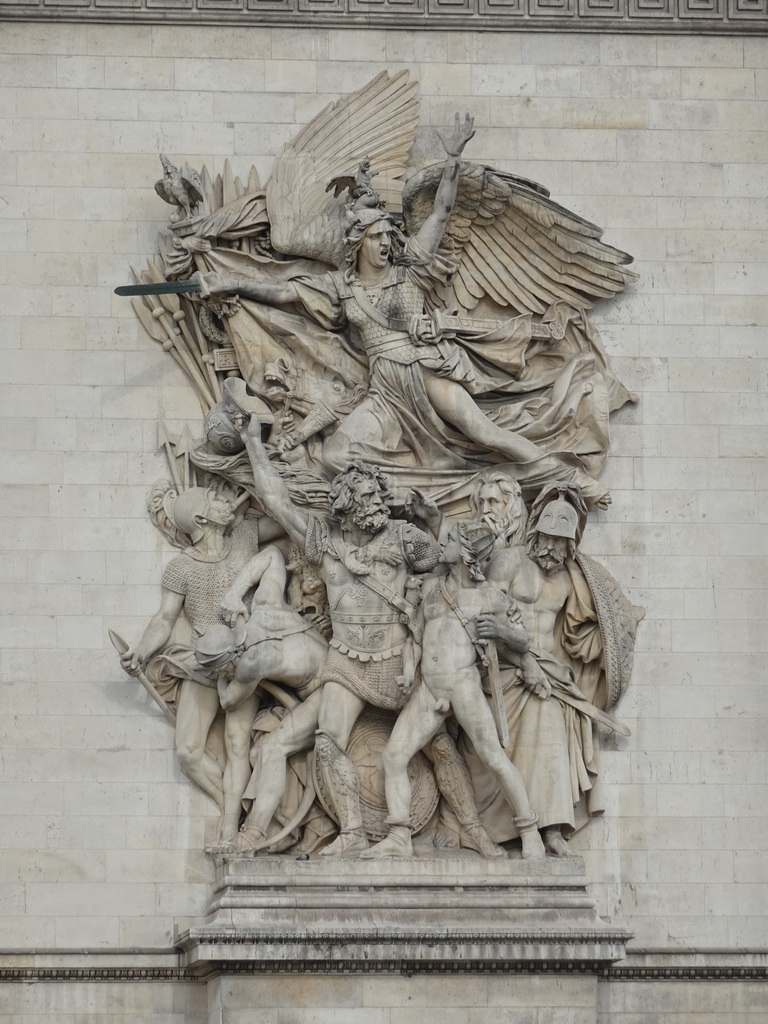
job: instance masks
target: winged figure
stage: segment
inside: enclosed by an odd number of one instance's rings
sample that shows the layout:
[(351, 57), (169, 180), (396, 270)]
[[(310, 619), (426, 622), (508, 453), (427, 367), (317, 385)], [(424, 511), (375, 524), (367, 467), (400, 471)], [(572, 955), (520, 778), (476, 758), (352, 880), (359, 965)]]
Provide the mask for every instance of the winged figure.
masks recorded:
[[(218, 622), (224, 606), (204, 609), (185, 581), (166, 574), (164, 603), (133, 654), (121, 646), (124, 664), (143, 671), (141, 654), (158, 658), (142, 683), (160, 702), (168, 674), (183, 687), (178, 749), (195, 751), (190, 775), (225, 808), (221, 835), (232, 845), (242, 798), (256, 794), (245, 828), (247, 850), (285, 840), (304, 820), (316, 794), (331, 793), (336, 772), (347, 803), (325, 807), (343, 831), (328, 851), (367, 847), (356, 805), (349, 725), (367, 702), (379, 710), (402, 708), (405, 659), (418, 645), (415, 581), (434, 564), (445, 519), (467, 517), (482, 491), (490, 505), (501, 503), (500, 478), (521, 507), (539, 495), (531, 557), (507, 537), (494, 553), (500, 580), (518, 602), (542, 605), (528, 610), (530, 628), (552, 671), (533, 673), (522, 688), (511, 668), (506, 680), (526, 698), (531, 788), (550, 779), (550, 763), (539, 752), (558, 745), (566, 809), (549, 812), (546, 791), (541, 798), (549, 853), (567, 854), (561, 825), (572, 817), (574, 797), (593, 777), (593, 722), (606, 719), (590, 702), (613, 706), (628, 678), (637, 615), (605, 571), (575, 550), (589, 507), (605, 508), (611, 498), (598, 476), (609, 450), (609, 415), (633, 397), (614, 376), (588, 312), (596, 302), (618, 296), (632, 281), (631, 256), (603, 242), (601, 229), (556, 203), (542, 185), (464, 158), (475, 131), (469, 114), (439, 133), (445, 160), (416, 171), (408, 166), (419, 123), (418, 86), (405, 71), (382, 75), (319, 113), (278, 155), (264, 188), (254, 169), (244, 183), (227, 164), (216, 179), (162, 159), (165, 173), (155, 189), (177, 208), (156, 256), (128, 291), (148, 332), (187, 374), (207, 414), (199, 443), (166, 444), (174, 480), (153, 491), (152, 520), (174, 545), (193, 539), (181, 568), (196, 582), (238, 571), (237, 609), (257, 578), (226, 561), (234, 549), (220, 540), (239, 509), (260, 514), (259, 543), (287, 532), (317, 572), (316, 586), (328, 588), (335, 677), (325, 668), (317, 698), (275, 728), (257, 760), (260, 773), (247, 786), (247, 750), (255, 709), (229, 707), (224, 734), (233, 770), (222, 772), (209, 727), (219, 707), (221, 671), (235, 672), (243, 643)], [(452, 736), (445, 731), (442, 753), (464, 844), (489, 856), (500, 853), (483, 829), (470, 785)], [(157, 651), (157, 623), (180, 613), (183, 583), (191, 625), (204, 614), (227, 634), (180, 657)], [(315, 781), (301, 768), (302, 798), (286, 787), (286, 759), (300, 754), (321, 735)], [(574, 495), (572, 533), (543, 526), (553, 514), (552, 489)], [(271, 605), (283, 612), (284, 570), (277, 579), (279, 594), (254, 605), (253, 637), (267, 628)], [(504, 733), (504, 672), (488, 653), (497, 727)], [(480, 640), (523, 643), (506, 621), (481, 623)], [(454, 538), (455, 583), (479, 558)], [(555, 618), (573, 656), (575, 668), (556, 659)], [(555, 670), (563, 685), (541, 715), (537, 700), (552, 691)], [(369, 772), (365, 742), (357, 770)], [(199, 711), (191, 727), (183, 700)], [(222, 485), (238, 497), (216, 501)], [(573, 584), (566, 595), (564, 555)], [(295, 620), (284, 637), (305, 632)], [(252, 670), (250, 697), (262, 685)], [(406, 520), (422, 519), (433, 537)]]
[[(325, 109), (277, 156), (267, 187), (221, 192), (208, 217), (173, 227), (173, 244), (164, 255), (167, 276), (195, 279), (210, 317), (213, 312), (230, 341), (242, 377), (269, 402), (265, 367), (286, 359), (303, 374), (337, 382), (362, 399), (352, 409), (304, 441), (292, 458), (326, 479), (353, 457), (381, 465), (393, 478), (396, 495), (421, 485), (444, 507), (464, 500), (474, 476), (490, 463), (507, 465), (531, 496), (554, 477), (579, 483), (590, 505), (606, 506), (610, 495), (595, 479), (608, 453), (610, 413), (632, 397), (614, 376), (586, 311), (599, 300), (617, 295), (633, 280), (632, 257), (602, 242), (601, 229), (556, 203), (542, 185), (462, 158), (474, 130), (469, 117), (440, 134), (447, 159), (403, 179), (418, 123), (417, 85), (405, 71), (391, 76), (384, 72), (362, 89)], [(291, 446), (280, 443), (280, 418), (272, 438), (283, 453)], [(288, 428), (296, 437), (295, 413)]]

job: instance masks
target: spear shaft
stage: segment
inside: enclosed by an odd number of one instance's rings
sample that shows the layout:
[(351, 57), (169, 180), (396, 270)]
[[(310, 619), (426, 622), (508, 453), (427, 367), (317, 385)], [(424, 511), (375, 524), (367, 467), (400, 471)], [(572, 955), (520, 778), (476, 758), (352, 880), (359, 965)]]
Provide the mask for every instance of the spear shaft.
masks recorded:
[[(159, 706), (170, 723), (175, 726), (176, 721), (176, 717), (175, 713), (163, 699), (160, 695), (143, 670), (139, 669), (134, 675), (152, 698)], [(130, 649), (128, 643), (118, 634), (112, 630), (108, 630), (109, 637), (116, 650), (121, 657)]]

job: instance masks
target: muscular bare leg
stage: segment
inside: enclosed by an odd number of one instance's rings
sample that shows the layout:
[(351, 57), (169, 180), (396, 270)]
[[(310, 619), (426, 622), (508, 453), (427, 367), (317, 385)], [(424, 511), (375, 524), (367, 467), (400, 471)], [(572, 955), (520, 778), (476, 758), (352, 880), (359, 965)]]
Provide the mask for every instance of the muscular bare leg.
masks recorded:
[(556, 478), (572, 479), (581, 486), (589, 503), (604, 508), (611, 501), (607, 490), (576, 466), (565, 461), (561, 456), (546, 453), (534, 443), (511, 431), (501, 428), (485, 415), (465, 389), (450, 379), (437, 376), (424, 369), (423, 374), (425, 388), (431, 404), (439, 415), (458, 429), (467, 437), (491, 451), (497, 451), (515, 463), (537, 463), (537, 468)]
[(396, 722), (382, 756), (390, 831), (386, 838), (361, 855), (361, 859), (374, 859), (388, 857), (408, 857), (413, 855), (410, 821), (411, 788), (407, 770), (410, 759), (440, 730), (445, 718), (445, 713), (436, 711), (436, 700), (426, 686), (422, 685), (412, 695)]
[(176, 748), (182, 771), (215, 801), (220, 810), (224, 810), (223, 773), (217, 762), (204, 751), (209, 730), (219, 710), (218, 694), (215, 688), (205, 686), (188, 679), (182, 682), (177, 703), (177, 715), (175, 733)]
[(264, 736), (259, 745), (258, 761), (254, 769), (256, 792), (252, 805), (236, 843), (236, 848), (243, 853), (262, 844), (270, 824), (284, 794), (288, 756), (310, 748), (313, 742), (318, 722), (318, 714), (322, 693), (319, 689), (286, 716), (274, 731)]
[(515, 815), (515, 824), (522, 840), (522, 855), (524, 859), (545, 856), (544, 846), (536, 826), (536, 816), (530, 805), (523, 780), (517, 768), (509, 760), (499, 742), (492, 714), (486, 702), (478, 699), (477, 686), (474, 679), (459, 675), (453, 681), (452, 707), (456, 718), (471, 740), (479, 757), (496, 776)]
[(542, 835), (545, 848), (547, 853), (555, 857), (574, 857), (579, 855), (570, 849), (562, 834), (561, 826), (556, 825), (550, 826), (542, 830)]
[(259, 706), (259, 698), (257, 694), (252, 694), (235, 709), (227, 712), (225, 718), (225, 749), (227, 759), (223, 775), (224, 807), (220, 829), (220, 841), (228, 841), (234, 839), (238, 832), (242, 807), (242, 799), (251, 774), (251, 768), (249, 759), (251, 740), (251, 727)]

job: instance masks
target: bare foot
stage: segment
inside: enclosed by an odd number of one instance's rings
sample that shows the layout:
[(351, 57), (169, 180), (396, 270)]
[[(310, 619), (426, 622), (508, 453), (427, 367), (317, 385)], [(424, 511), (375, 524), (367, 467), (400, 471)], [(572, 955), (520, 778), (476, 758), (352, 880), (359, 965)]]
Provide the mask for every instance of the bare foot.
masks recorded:
[(501, 857), (506, 856), (506, 851), (500, 846), (493, 842), (482, 825), (478, 822), (462, 827), (460, 838), (460, 846), (476, 851), (485, 857)]
[(460, 843), (457, 835), (443, 824), (438, 824), (435, 830), (433, 841), (434, 847), (441, 849), (455, 849), (459, 847)]
[(361, 854), (368, 850), (368, 842), (361, 828), (353, 830), (340, 832), (336, 839), (328, 846), (319, 851), (318, 855), (326, 857), (342, 857), (357, 854)]
[(538, 829), (534, 826), (527, 830), (519, 832), (522, 844), (522, 859), (529, 859), (544, 858), (546, 854), (545, 846), (539, 833)]
[(546, 853), (551, 856), (560, 858), (565, 857), (574, 857), (579, 855), (571, 850), (563, 837), (559, 827), (555, 826), (543, 829), (543, 840)]
[(393, 826), (386, 838), (359, 855), (361, 859), (375, 859), (392, 857), (403, 858), (413, 856), (413, 849), (411, 839), (411, 829), (405, 826)]

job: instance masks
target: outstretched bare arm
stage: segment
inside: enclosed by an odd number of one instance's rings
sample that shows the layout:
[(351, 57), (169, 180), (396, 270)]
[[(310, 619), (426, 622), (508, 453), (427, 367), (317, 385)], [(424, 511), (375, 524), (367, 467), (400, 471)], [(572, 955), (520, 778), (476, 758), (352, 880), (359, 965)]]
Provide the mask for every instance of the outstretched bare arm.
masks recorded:
[(168, 642), (174, 625), (182, 610), (184, 602), (184, 596), (163, 587), (160, 608), (150, 621), (135, 649), (129, 649), (121, 658), (124, 669), (134, 676), (139, 670), (143, 670), (151, 657)]
[(464, 148), (469, 140), (474, 136), (473, 119), (466, 113), (463, 125), (457, 112), (453, 131), (437, 132), (444, 146), (447, 156), (441, 180), (436, 193), (432, 212), (416, 235), (416, 239), (423, 249), (432, 254), (436, 251), (441, 241), (457, 195), (461, 156)]
[(227, 276), (214, 272), (202, 273), (198, 272), (192, 276), (199, 284), (201, 298), (227, 294), (237, 294), (242, 297), (259, 301), (272, 306), (281, 306), (290, 304), (298, 298), (293, 283), (273, 283), (235, 275)]
[(270, 461), (261, 440), (261, 424), (255, 417), (251, 417), (247, 425), (242, 428), (241, 433), (251, 464), (255, 486), (261, 502), (268, 514), (281, 525), (292, 540), (303, 546), (305, 541), (309, 520), (305, 512), (295, 505), (284, 482)]

